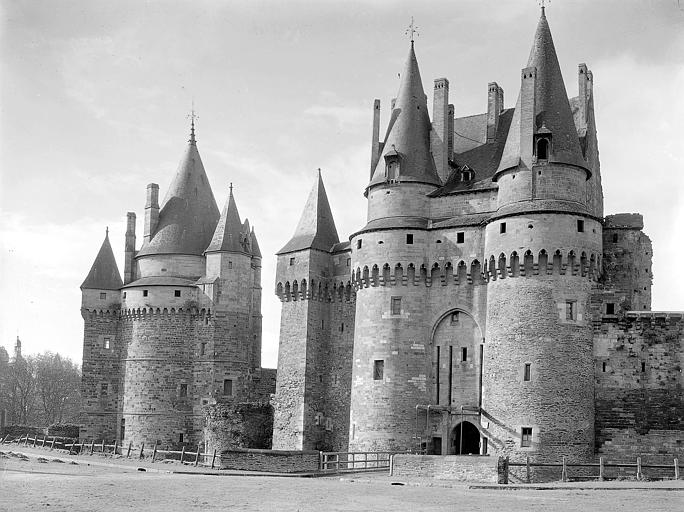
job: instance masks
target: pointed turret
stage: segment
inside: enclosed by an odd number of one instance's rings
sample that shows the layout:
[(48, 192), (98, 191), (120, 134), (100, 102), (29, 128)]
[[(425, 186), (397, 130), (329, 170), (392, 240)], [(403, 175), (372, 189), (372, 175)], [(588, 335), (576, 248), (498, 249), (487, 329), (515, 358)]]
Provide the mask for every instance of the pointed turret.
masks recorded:
[(107, 229), (105, 238), (93, 264), (86, 278), (80, 288), (85, 289), (113, 290), (117, 290), (121, 288), (123, 284), (108, 236), (108, 229)]
[[(502, 157), (494, 181), (498, 178), (499, 173), (520, 164), (530, 168), (533, 163), (539, 160), (587, 168), (587, 164), (583, 156), (564, 84), (551, 33), (543, 7), (526, 69), (522, 69), (521, 88)], [(543, 139), (541, 151), (539, 147), (539, 139)]]
[(157, 254), (179, 254), (202, 255), (212, 238), (219, 218), (219, 211), (196, 145), (193, 119), (189, 143), (181, 160), (174, 179), (161, 206), (157, 223), (148, 243), (144, 244), (137, 256)]
[(412, 41), (408, 57), (402, 75), (398, 94), (393, 109), (380, 156), (368, 187), (389, 181), (426, 183), (437, 185), (441, 184), (430, 149), (430, 134), (431, 126), (427, 106), (427, 102)]
[(281, 254), (306, 249), (317, 249), (329, 252), (333, 245), (340, 242), (319, 168), (316, 181), (310, 193), (300, 220), (293, 236), (290, 240), (277, 254)]
[(228, 252), (249, 253), (249, 247), (244, 243), (246, 233), (239, 215), (233, 193), (233, 188), (231, 183), (228, 201), (227, 201), (217, 225), (210, 243), (205, 252)]
[(262, 256), (260, 249), (254, 230), (254, 228), (253, 227), (250, 234), (251, 238), (251, 245), (252, 253), (254, 257), (261, 258)]

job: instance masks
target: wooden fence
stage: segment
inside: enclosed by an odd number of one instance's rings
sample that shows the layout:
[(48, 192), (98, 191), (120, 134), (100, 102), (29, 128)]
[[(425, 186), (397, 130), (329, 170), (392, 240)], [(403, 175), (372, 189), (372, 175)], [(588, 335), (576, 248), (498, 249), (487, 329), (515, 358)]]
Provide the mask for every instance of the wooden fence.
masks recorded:
[(324, 472), (337, 472), (371, 470), (389, 470), (392, 456), (397, 452), (320, 452), (320, 456), (319, 469)]
[(525, 467), (526, 471), (526, 475), (525, 479), (527, 483), (531, 483), (531, 468), (560, 468), (560, 481), (567, 482), (571, 477), (569, 475), (569, 468), (579, 468), (589, 470), (587, 471), (578, 471), (576, 477), (584, 480), (591, 479), (598, 479), (600, 482), (606, 479), (620, 477), (620, 474), (611, 474), (610, 476), (606, 470), (611, 468), (622, 469), (629, 469), (637, 480), (642, 480), (650, 476), (644, 474), (644, 469), (650, 470), (651, 469), (662, 471), (670, 470), (672, 478), (676, 480), (680, 479), (680, 471), (684, 466), (680, 465), (678, 459), (674, 458), (672, 464), (642, 464), (642, 457), (637, 457), (635, 463), (622, 463), (612, 462), (606, 463), (604, 457), (600, 457), (598, 463), (567, 463), (564, 456), (561, 463), (531, 463), (528, 456), (525, 461), (507, 461), (507, 467)]
[(120, 444), (116, 441), (112, 444), (106, 444), (104, 440), (99, 442), (73, 439), (63, 437), (43, 436), (41, 440), (37, 434), (32, 437), (27, 434), (11, 441), (8, 434), (4, 439), (0, 439), (0, 445), (7, 443), (16, 443), (21, 446), (43, 447), (63, 449), (68, 449), (70, 453), (93, 455), (95, 453), (99, 453), (124, 456), (128, 458), (135, 457), (141, 459), (152, 456), (150, 461), (154, 462), (169, 455), (178, 456), (181, 463), (192, 463), (196, 466), (200, 465), (215, 469), (217, 455), (215, 450), (211, 453), (201, 453), (201, 445), (197, 445), (197, 451), (187, 451), (184, 445), (180, 451), (159, 449), (157, 445), (145, 448), (144, 442), (140, 447), (133, 447), (132, 442), (125, 446)]

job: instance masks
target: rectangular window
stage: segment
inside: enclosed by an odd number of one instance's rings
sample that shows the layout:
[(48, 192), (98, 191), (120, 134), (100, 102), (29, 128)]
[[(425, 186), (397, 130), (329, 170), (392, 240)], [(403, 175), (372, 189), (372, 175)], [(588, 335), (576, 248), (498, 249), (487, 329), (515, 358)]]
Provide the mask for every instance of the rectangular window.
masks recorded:
[(143, 297), (147, 297), (148, 295), (148, 290), (143, 290)]
[(229, 261), (228, 264), (228, 269), (232, 269), (233, 268), (233, 264), (232, 261)]
[(223, 394), (227, 396), (232, 396), (233, 394), (233, 381), (230, 379), (225, 379), (223, 382)]
[(174, 290), (174, 297), (181, 297), (181, 290)]
[(206, 343), (201, 343), (200, 346), (200, 356), (204, 356), (206, 351)]
[(123, 292), (123, 297), (125, 300), (126, 296), (126, 292)]
[(184, 435), (185, 434), (181, 433), (179, 435), (179, 443), (183, 443), (184, 441)]
[(456, 239), (457, 244), (461, 244), (464, 243), (465, 232), (457, 232), (457, 241)]
[(524, 381), (530, 381), (531, 379), (531, 363), (525, 363), (524, 368)]
[(606, 306), (606, 314), (609, 315), (614, 315), (615, 313), (615, 304), (613, 303), (607, 303)]
[(325, 329), (325, 323), (324, 319), (321, 319), (321, 329)]
[(502, 222), (501, 224), (500, 222), (500, 233), (502, 234), (506, 233), (506, 222)]
[(180, 384), (179, 392), (179, 396), (182, 398), (187, 397), (187, 392), (188, 388), (186, 383), (181, 383), (183, 384)]
[(606, 373), (606, 369), (607, 365), (606, 362), (603, 362), (602, 365), (602, 372)]
[(413, 244), (413, 234), (407, 234), (406, 237), (406, 244)]
[(362, 240), (360, 239), (358, 240), (357, 241), (357, 249), (361, 249), (362, 247)]
[(344, 323), (341, 323), (340, 328), (340, 332), (344, 332)]
[(109, 337), (105, 337), (104, 339), (103, 337), (103, 346), (105, 349), (109, 349), (110, 347), (110, 339)]
[(566, 320), (576, 320), (577, 316), (576, 307), (576, 302), (574, 301), (566, 301)]
[(458, 324), (459, 322), (459, 312), (453, 312), (451, 315), (451, 324)]
[(384, 360), (376, 360), (374, 361), (373, 372), (373, 380), (383, 380), (384, 378)]
[(289, 265), (292, 266), (295, 264), (295, 258), (293, 257), (292, 256), (289, 260)]
[(391, 314), (394, 315), (400, 315), (401, 313), (401, 304), (402, 298), (400, 297), (391, 297)]
[(467, 347), (462, 347), (461, 350), (461, 360), (462, 362), (466, 362), (467, 361), (468, 351)]
[(584, 221), (585, 220), (579, 219), (577, 221), (577, 231), (580, 232), (584, 232)]
[(100, 298), (100, 300), (102, 300), (106, 299), (106, 293), (104, 292), (100, 292), (99, 296)]
[(641, 371), (643, 374), (646, 370), (646, 364), (645, 362), (641, 362)]
[(532, 428), (528, 427), (522, 427), (521, 436), (521, 447), (530, 447), (532, 444)]

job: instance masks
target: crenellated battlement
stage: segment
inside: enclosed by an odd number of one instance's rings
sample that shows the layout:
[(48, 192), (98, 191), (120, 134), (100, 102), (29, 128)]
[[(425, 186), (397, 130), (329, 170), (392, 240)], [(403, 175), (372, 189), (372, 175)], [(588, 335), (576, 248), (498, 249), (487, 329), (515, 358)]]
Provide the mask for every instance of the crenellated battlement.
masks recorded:
[(82, 314), (84, 319), (91, 320), (98, 318), (106, 318), (118, 320), (138, 320), (151, 317), (166, 316), (164, 317), (177, 316), (182, 316), (190, 318), (194, 318), (203, 319), (212, 317), (212, 309), (191, 307), (189, 308), (151, 308), (135, 308), (116, 310), (90, 309), (82, 308)]
[(351, 281), (341, 282), (324, 281), (312, 279), (308, 282), (305, 278), (300, 281), (296, 280), (277, 283), (276, 288), (276, 294), (282, 302), (287, 302), (301, 300), (313, 300), (323, 302), (335, 302), (346, 303), (355, 302), (355, 290)]

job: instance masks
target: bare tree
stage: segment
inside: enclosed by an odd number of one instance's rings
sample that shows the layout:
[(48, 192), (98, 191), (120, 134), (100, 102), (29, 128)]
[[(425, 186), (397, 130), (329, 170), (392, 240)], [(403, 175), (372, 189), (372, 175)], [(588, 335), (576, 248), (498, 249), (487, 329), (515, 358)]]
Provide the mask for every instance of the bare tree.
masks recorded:
[(72, 360), (50, 352), (36, 355), (33, 361), (36, 394), (41, 410), (42, 421), (46, 425), (76, 420), (80, 406), (80, 387), (81, 375), (78, 367)]

